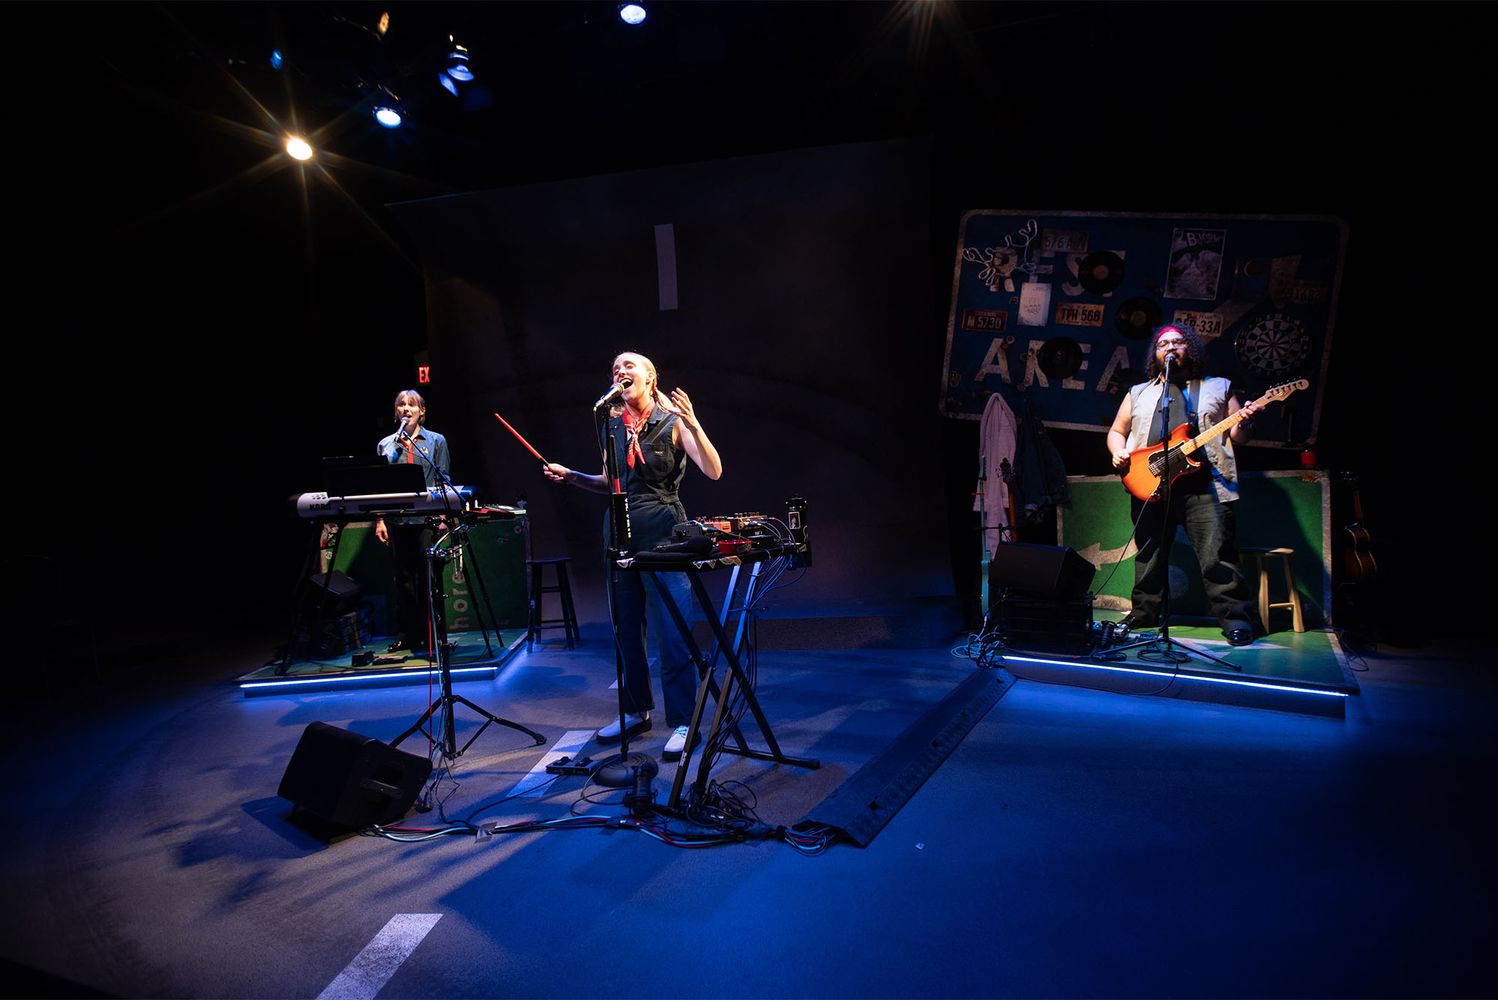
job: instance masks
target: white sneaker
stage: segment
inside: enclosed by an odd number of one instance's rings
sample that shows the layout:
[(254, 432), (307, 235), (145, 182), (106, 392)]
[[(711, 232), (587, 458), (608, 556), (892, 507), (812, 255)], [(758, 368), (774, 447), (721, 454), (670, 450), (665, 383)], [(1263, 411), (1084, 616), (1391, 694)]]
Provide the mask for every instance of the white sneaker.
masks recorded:
[[(677, 726), (668, 739), (663, 750), (662, 759), (667, 762), (676, 761), (680, 759), (686, 747), (689, 729), (687, 725)], [(693, 740), (694, 749), (697, 741)]]
[[(651, 727), (651, 719), (649, 711), (641, 713), (627, 713), (624, 717), (628, 735), (632, 737), (637, 734), (648, 731)], [(620, 740), (620, 726), (619, 719), (616, 715), (610, 722), (596, 731), (595, 738), (602, 743), (614, 743)]]

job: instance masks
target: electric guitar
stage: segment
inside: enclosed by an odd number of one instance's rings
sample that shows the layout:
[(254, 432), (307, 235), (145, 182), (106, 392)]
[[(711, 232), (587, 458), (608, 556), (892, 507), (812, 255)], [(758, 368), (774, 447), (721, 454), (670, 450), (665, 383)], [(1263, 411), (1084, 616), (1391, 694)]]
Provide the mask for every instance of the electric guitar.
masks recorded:
[[(1247, 414), (1241, 409), (1194, 437), (1189, 437), (1189, 423), (1182, 423), (1172, 430), (1167, 441), (1131, 452), (1128, 466), (1120, 470), (1124, 487), (1131, 494), (1142, 501), (1156, 500), (1163, 481), (1173, 482), (1182, 475), (1200, 467), (1202, 460), (1192, 454), (1220, 435), (1232, 430)], [(1308, 388), (1309, 380), (1300, 379), (1272, 387), (1254, 403), (1261, 404), (1284, 399), (1297, 390)]]

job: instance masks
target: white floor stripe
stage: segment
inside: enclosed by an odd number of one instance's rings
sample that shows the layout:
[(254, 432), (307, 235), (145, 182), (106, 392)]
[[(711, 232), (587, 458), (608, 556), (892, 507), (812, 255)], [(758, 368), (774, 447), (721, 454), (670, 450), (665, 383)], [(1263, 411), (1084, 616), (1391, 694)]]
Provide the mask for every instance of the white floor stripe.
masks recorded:
[(319, 996), (317, 1000), (372, 1000), (411, 954), (442, 916), (436, 913), (411, 913), (394, 915), (371, 941)]
[(541, 794), (541, 786), (550, 781), (552, 776), (545, 773), (547, 765), (565, 756), (573, 757), (592, 738), (594, 730), (567, 731), (537, 763), (528, 774), (520, 779), (509, 794), (513, 796), (536, 795)]

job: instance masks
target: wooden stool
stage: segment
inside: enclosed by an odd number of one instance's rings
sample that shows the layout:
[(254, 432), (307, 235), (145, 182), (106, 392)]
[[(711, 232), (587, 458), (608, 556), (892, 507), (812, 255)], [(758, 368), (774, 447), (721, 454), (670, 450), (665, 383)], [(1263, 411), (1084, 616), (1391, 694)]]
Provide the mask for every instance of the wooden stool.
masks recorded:
[[(531, 572), (527, 650), (531, 651), (540, 631), (547, 629), (564, 628), (567, 648), (572, 650), (580, 639), (568, 573), (569, 556), (526, 560)], [(562, 617), (554, 619), (543, 618), (543, 599), (545, 593), (555, 593), (560, 596)], [(545, 587), (543, 569), (548, 566), (555, 567), (556, 585)]]
[[(1276, 609), (1291, 609), (1294, 632), (1300, 633), (1305, 631), (1304, 619), (1300, 597), (1295, 582), (1291, 561), (1294, 549), (1281, 547), (1271, 548), (1240, 547), (1239, 552), (1254, 559), (1257, 565), (1258, 585), (1258, 606), (1261, 623), (1267, 633), (1272, 631), (1269, 625), (1269, 613)], [(1268, 560), (1278, 558), (1282, 565), (1289, 599), (1279, 602), (1271, 602)]]

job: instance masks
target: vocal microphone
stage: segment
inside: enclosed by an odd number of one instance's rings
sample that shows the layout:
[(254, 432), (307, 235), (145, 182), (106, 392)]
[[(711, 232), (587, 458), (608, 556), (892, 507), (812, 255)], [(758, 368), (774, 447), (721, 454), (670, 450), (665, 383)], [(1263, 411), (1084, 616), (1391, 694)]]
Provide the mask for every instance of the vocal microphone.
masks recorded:
[(593, 408), (595, 411), (604, 407), (610, 404), (621, 396), (624, 386), (619, 383), (615, 383), (607, 392), (596, 401)]
[(1167, 352), (1165, 359), (1166, 364), (1176, 364), (1179, 360), (1178, 352), (1172, 350)]

